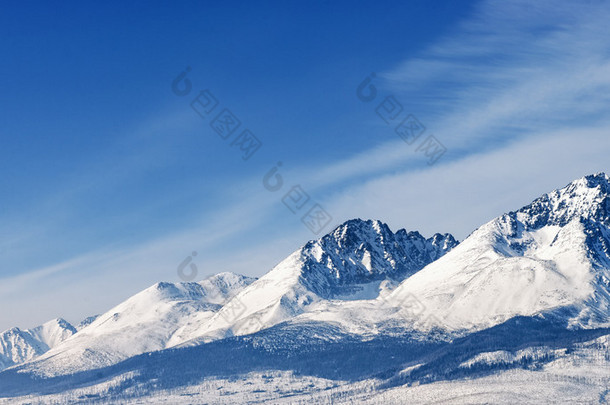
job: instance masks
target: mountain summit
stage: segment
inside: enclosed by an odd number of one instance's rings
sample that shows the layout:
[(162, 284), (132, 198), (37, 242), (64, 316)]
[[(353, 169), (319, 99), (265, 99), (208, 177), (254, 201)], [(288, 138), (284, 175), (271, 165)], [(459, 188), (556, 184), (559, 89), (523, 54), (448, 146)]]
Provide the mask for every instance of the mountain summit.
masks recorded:
[(427, 239), (417, 232), (408, 232), (402, 229), (393, 234), (386, 224), (379, 221), (354, 219), (346, 222), (321, 239), (309, 242), (299, 251), (303, 262), (300, 278), (311, 290), (321, 297), (330, 299), (339, 294), (344, 294), (342, 287), (366, 283), (386, 278), (400, 281), (442, 256), (458, 244), (451, 234), (437, 234)]

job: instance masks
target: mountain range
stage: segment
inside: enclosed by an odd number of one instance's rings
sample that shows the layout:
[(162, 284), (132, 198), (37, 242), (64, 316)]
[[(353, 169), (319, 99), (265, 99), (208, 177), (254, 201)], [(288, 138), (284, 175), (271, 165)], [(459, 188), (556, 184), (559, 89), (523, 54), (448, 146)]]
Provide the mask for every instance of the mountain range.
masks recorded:
[[(393, 232), (381, 221), (354, 219), (341, 224), (322, 238), (308, 242), (258, 279), (223, 272), (200, 282), (180, 283), (159, 282), (101, 315), (87, 319), (76, 328), (60, 318), (30, 330), (9, 329), (0, 336), (0, 401), (94, 402), (141, 401), (176, 403), (289, 402), (294, 399), (304, 402), (400, 402), (412, 396), (413, 403), (434, 398), (450, 398), (448, 391), (470, 392), (473, 402), (510, 402), (526, 394), (534, 402), (552, 398), (588, 396), (600, 402), (610, 399), (610, 351), (610, 178), (604, 172), (578, 179), (537, 199), (525, 207), (501, 215), (476, 229), (462, 243), (446, 232), (427, 237), (403, 229)], [(555, 378), (557, 389), (538, 393), (531, 384)], [(511, 378), (530, 388), (499, 389), (495, 395), (490, 386), (505, 387)], [(466, 383), (475, 379), (483, 384), (480, 389)]]

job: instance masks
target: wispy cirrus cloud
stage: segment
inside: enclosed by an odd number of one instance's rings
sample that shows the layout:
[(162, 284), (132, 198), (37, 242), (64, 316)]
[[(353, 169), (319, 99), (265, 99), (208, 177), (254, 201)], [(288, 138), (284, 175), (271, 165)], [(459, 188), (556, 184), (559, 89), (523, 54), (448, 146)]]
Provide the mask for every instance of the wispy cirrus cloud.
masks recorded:
[[(607, 23), (610, 13), (610, 4), (606, 2), (489, 2), (481, 2), (473, 15), (443, 40), (384, 73), (377, 74), (384, 79), (378, 83), (382, 93), (395, 95), (407, 111), (416, 113), (420, 119), (448, 148), (448, 152), (438, 164), (444, 164), (470, 156), (482, 156), (508, 144), (535, 137), (553, 137), (554, 131), (572, 130), (576, 133), (606, 126), (610, 123), (606, 113), (610, 100), (610, 40)], [(349, 159), (313, 171), (314, 183), (332, 189), (350, 180), (362, 180), (368, 174), (381, 175), (398, 170), (422, 172), (428, 170), (422, 157), (418, 156), (398, 138), (394, 141), (379, 145)], [(371, 127), (372, 133), (383, 131), (392, 132), (393, 128), (378, 120), (378, 126)], [(375, 117), (372, 104), (370, 116)]]
[(488, 138), (525, 135), (527, 131), (569, 125), (591, 125), (606, 118), (602, 115), (609, 101), (610, 75), (610, 40), (607, 34), (607, 21), (610, 16), (610, 5), (605, 2), (518, 2), (482, 2), (474, 16), (462, 24), (456, 33), (417, 57), (406, 61), (386, 74), (387, 86), (399, 92), (420, 92), (421, 97), (415, 97), (416, 103), (426, 107), (437, 121), (436, 130), (449, 146), (456, 147), (461, 143), (472, 146)]

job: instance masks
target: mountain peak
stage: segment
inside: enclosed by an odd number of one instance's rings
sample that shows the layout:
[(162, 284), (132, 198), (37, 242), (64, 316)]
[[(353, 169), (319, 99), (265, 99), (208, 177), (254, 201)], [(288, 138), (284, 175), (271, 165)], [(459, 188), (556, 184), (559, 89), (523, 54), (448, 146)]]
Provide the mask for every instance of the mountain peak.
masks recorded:
[(365, 239), (382, 239), (392, 233), (387, 225), (378, 220), (363, 220), (358, 218), (349, 220), (338, 226), (328, 234), (322, 237), (321, 240), (333, 239), (339, 242), (339, 245), (342, 246), (346, 243), (358, 241)]
[(69, 322), (62, 318), (56, 318), (43, 324), (42, 327), (58, 327), (64, 329), (69, 329), (71, 330), (75, 328), (69, 323)]
[(579, 180), (586, 180), (589, 187), (596, 187), (596, 186), (601, 184), (606, 186), (607, 188), (610, 183), (610, 176), (608, 175), (604, 172), (598, 172), (598, 173), (585, 176), (581, 179)]
[(231, 272), (223, 272), (211, 276), (199, 282), (159, 282), (148, 288), (142, 291), (132, 298), (139, 297), (143, 300), (151, 299), (154, 300), (162, 300), (170, 302), (177, 301), (200, 301), (217, 305), (222, 304), (236, 292), (253, 282), (256, 279)]
[(81, 330), (95, 321), (99, 316), (99, 314), (95, 314), (97, 315), (89, 316), (87, 317), (80, 322), (76, 328), (79, 332)]
[(61, 318), (57, 318), (31, 329), (27, 329), (23, 330), (16, 327), (10, 329), (0, 334), (0, 370), (4, 368), (30, 360), (42, 354), (72, 336), (77, 330), (69, 323)]
[(610, 226), (610, 178), (605, 173), (601, 172), (596, 174), (585, 176), (570, 183), (564, 187), (544, 195), (517, 211), (509, 214), (524, 223), (527, 229), (537, 229), (547, 225), (553, 225), (564, 226), (569, 222), (576, 219), (597, 221)]
[(231, 272), (221, 272), (208, 277), (206, 280), (217, 285), (230, 285), (242, 283), (248, 283), (254, 281), (254, 278), (235, 273)]
[(13, 336), (13, 335), (17, 335), (22, 333), (21, 329), (18, 327), (13, 327), (9, 329), (3, 332), (2, 331), (2, 335)]
[(452, 234), (447, 233), (443, 234), (437, 233), (432, 236), (432, 237), (428, 239), (433, 246), (437, 246), (444, 250), (449, 250), (454, 247), (459, 243)]
[(457, 245), (457, 241), (449, 234), (437, 234), (428, 240), (416, 231), (408, 232), (402, 228), (394, 234), (386, 224), (378, 220), (351, 219), (340, 225), (328, 234), (317, 240), (308, 242), (301, 250), (301, 256), (303, 263), (301, 276), (310, 290), (322, 297), (329, 298), (340, 292), (343, 286), (366, 283), (375, 280), (388, 278), (399, 280), (419, 270)]
[(555, 191), (573, 198), (583, 197), (589, 197), (603, 195), (608, 195), (610, 192), (610, 177), (602, 171), (598, 173), (585, 176), (571, 182), (563, 188)]

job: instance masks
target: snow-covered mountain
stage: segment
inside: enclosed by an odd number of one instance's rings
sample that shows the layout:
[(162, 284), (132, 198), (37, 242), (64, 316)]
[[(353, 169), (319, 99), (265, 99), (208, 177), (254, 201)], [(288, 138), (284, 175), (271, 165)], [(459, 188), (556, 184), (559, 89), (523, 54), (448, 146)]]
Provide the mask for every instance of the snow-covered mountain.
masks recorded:
[[(26, 363), (0, 372), (0, 398), (26, 395), (25, 402), (47, 393), (50, 402), (107, 399), (110, 403), (149, 395), (153, 403), (161, 398), (173, 403), (213, 402), (288, 401), (306, 392), (313, 403), (366, 397), (372, 392), (393, 391), (421, 383), (452, 382), (465, 378), (482, 379), (491, 374), (505, 376), (505, 370), (524, 370), (548, 374), (527, 375), (527, 380), (542, 381), (550, 374), (580, 379), (582, 375), (596, 375), (585, 394), (602, 402), (610, 398), (610, 356), (607, 349), (610, 336), (610, 177), (601, 173), (579, 179), (539, 198), (523, 208), (502, 215), (477, 229), (460, 244), (449, 234), (437, 234), (427, 239), (416, 232), (392, 231), (380, 221), (350, 220), (320, 239), (308, 242), (258, 280), (225, 272), (199, 283), (158, 283), (97, 318), (38, 358), (24, 358)], [(581, 358), (589, 363), (574, 375), (574, 362)], [(282, 376), (273, 389), (267, 390), (272, 373)], [(26, 336), (43, 336), (51, 342), (52, 332)], [(326, 394), (342, 384), (344, 391)], [(510, 385), (510, 377), (498, 380)]]
[(28, 366), (46, 374), (52, 374), (90, 369), (109, 365), (141, 353), (163, 349), (184, 341), (181, 333), (191, 325), (202, 323), (214, 315), (225, 302), (256, 279), (226, 272), (218, 274), (200, 282), (178, 283), (160, 282), (130, 298), (96, 318), (80, 330), (70, 339), (54, 347)]
[(378, 221), (354, 219), (346, 222), (321, 239), (311, 241), (296, 251), (265, 275), (238, 294), (206, 322), (192, 332), (191, 336), (209, 340), (227, 336), (248, 334), (269, 327), (305, 312), (321, 301), (337, 299), (346, 301), (367, 298), (376, 298), (385, 283), (398, 282), (413, 274), (454, 248), (458, 243), (451, 234), (437, 234), (427, 239), (417, 232), (407, 232), (403, 229), (393, 233), (386, 225)]
[(452, 251), (402, 283), (387, 299), (388, 304), (398, 306), (410, 297), (416, 297), (425, 309), (417, 317), (425, 317), (432, 314), (432, 322), (440, 327), (455, 330), (475, 330), (493, 326), (516, 316), (527, 316), (558, 309), (574, 327), (610, 327), (610, 178), (603, 173), (579, 179), (560, 189), (544, 195), (525, 207), (503, 215), (480, 227)]
[(18, 328), (12, 328), (0, 334), (0, 370), (5, 368), (31, 360), (41, 355), (76, 333), (76, 329), (66, 321), (60, 318), (58, 318), (31, 329), (22, 330)]

